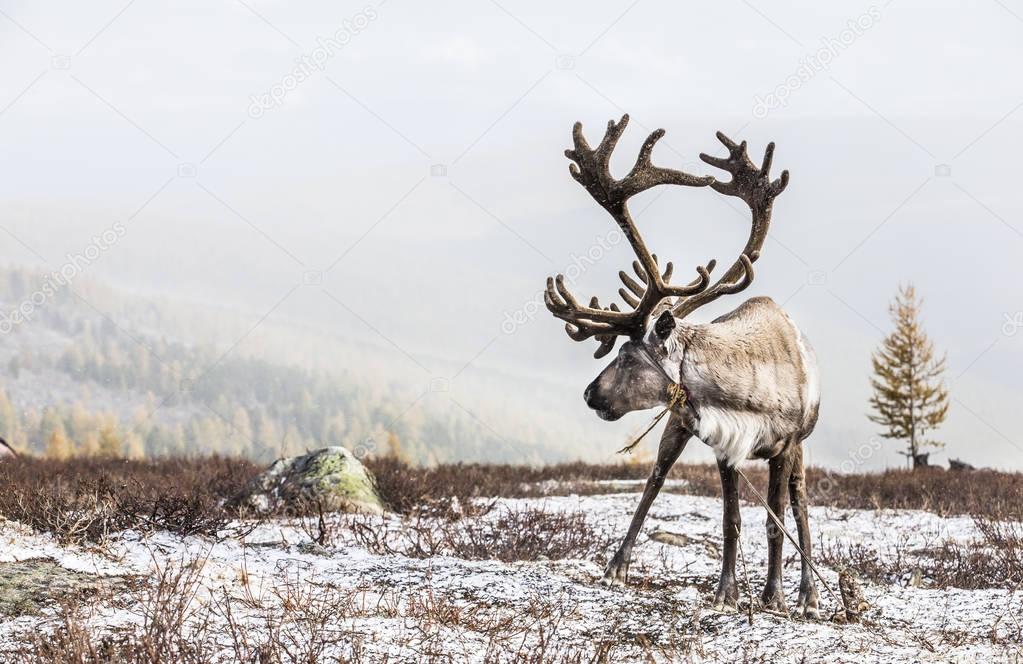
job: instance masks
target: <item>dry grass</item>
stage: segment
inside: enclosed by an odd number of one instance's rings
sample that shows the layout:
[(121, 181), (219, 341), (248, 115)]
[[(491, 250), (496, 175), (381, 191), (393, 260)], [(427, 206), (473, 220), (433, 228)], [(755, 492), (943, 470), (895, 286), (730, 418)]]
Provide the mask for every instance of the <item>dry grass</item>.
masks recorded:
[[(125, 596), (100, 597), (60, 607), (51, 631), (29, 634), (17, 653), (4, 653), (5, 662), (74, 664), (187, 662), (201, 664), (224, 658), (244, 662), (389, 661), (372, 650), (374, 635), (367, 625), (387, 621), (391, 661), (429, 661), (450, 650), (452, 637), (486, 642), (487, 659), (566, 662), (617, 661), (629, 657), (684, 659), (700, 654), (701, 619), (654, 588), (640, 604), (611, 608), (586, 649), (573, 642), (561, 625), (574, 617), (572, 604), (559, 597), (536, 596), (503, 604), (476, 604), (425, 583), (413, 590), (388, 587), (344, 589), (296, 577), (259, 593), (246, 584), (209, 589), (202, 586), (202, 558), (160, 567)], [(606, 492), (610, 489), (592, 480), (645, 479), (645, 467), (566, 464), (541, 468), (500, 465), (452, 465), (418, 469), (388, 458), (369, 461), (384, 499), (403, 516), (399, 519), (323, 513), (310, 504), (300, 521), (311, 539), (326, 547), (357, 544), (373, 553), (428, 558), (438, 555), (506, 561), (583, 558), (602, 562), (620, 533), (595, 529), (581, 514), (530, 507), (504, 507), (487, 498)], [(107, 534), (127, 528), (214, 536), (239, 515), (230, 501), (259, 469), (244, 460), (209, 458), (142, 462), (91, 459), (60, 462), (25, 459), (0, 464), (0, 515), (72, 542), (101, 541)], [(939, 541), (921, 551), (895, 541), (883, 554), (863, 545), (817, 546), (818, 559), (831, 567), (852, 566), (863, 576), (886, 583), (906, 583), (918, 576), (927, 587), (1023, 587), (1023, 528), (1017, 523), (1023, 510), (1023, 481), (1018, 474), (983, 471), (964, 473), (894, 471), (880, 474), (832, 475), (812, 468), (807, 479), (812, 503), (847, 508), (909, 508), (972, 515), (983, 540), (978, 546)], [(671, 474), (688, 482), (677, 491), (714, 496), (720, 492), (716, 467), (685, 464)], [(632, 633), (620, 617), (631, 611), (655, 612), (666, 629), (657, 633)], [(116, 628), (100, 627), (103, 617), (90, 613), (90, 603), (129, 609), (136, 620)], [(921, 635), (921, 648), (938, 652), (963, 640), (962, 632)], [(991, 643), (1009, 644), (1023, 632), (1009, 613), (1004, 625), (990, 634)], [(767, 474), (758, 466), (747, 473), (762, 486)]]
[(213, 535), (226, 526), (232, 515), (223, 506), (225, 499), (236, 494), (259, 469), (249, 461), (216, 457), (138, 461), (115, 459), (83, 458), (60, 461), (25, 457), (0, 463), (0, 516), (26, 524), (39, 531), (51, 533), (63, 542), (99, 542), (110, 533), (131, 529), (141, 531), (164, 530), (183, 535)]
[(971, 590), (993, 588), (1018, 588), (1023, 586), (1023, 527), (1019, 522), (1002, 520), (989, 515), (976, 514), (973, 518), (980, 535), (979, 541), (967, 543), (944, 539), (922, 548), (910, 548), (904, 539), (889, 542), (886, 549), (881, 551), (863, 543), (821, 542), (817, 545), (817, 560), (833, 568), (846, 567), (857, 571), (861, 577), (883, 584), (911, 584), (940, 589), (955, 588)]
[[(623, 630), (616, 606), (610, 606), (589, 647), (580, 646), (561, 626), (577, 611), (568, 597), (539, 595), (483, 605), (445, 594), (428, 579), (413, 589), (343, 589), (294, 576), (260, 594), (249, 586), (202, 589), (202, 558), (157, 569), (154, 580), (142, 586), (128, 604), (139, 618), (116, 629), (99, 628), (85, 607), (67, 605), (60, 608), (53, 633), (31, 633), (17, 651), (4, 655), (13, 664), (168, 664), (175, 662), (198, 664), (227, 661), (273, 664), (293, 663), (314, 664), (321, 661), (366, 662), (451, 661), (449, 653), (463, 645), (469, 653), (485, 642), (487, 661), (537, 661), (574, 663), (621, 660), (626, 651), (635, 656), (637, 646), (647, 660), (654, 654), (670, 660), (683, 659), (699, 646), (697, 616), (684, 616), (680, 606), (663, 599), (644, 607), (664, 617), (664, 629), (654, 635)], [(374, 639), (372, 623), (379, 627), (386, 623), (388, 654), (370, 653), (367, 642)]]
[(446, 464), (430, 467), (415, 466), (389, 457), (368, 459), (365, 464), (374, 472), (381, 494), (393, 509), (400, 513), (409, 513), (428, 503), (441, 506), (455, 499), (463, 509), (470, 504), (472, 499), (494, 497), (531, 497), (561, 494), (572, 492), (593, 493), (598, 491), (591, 486), (594, 481), (621, 479), (644, 480), (650, 470), (644, 466), (625, 464), (589, 464), (581, 462), (565, 463), (539, 467), (502, 464)]
[[(77, 458), (61, 461), (31, 458), (6, 461), (0, 464), (0, 484), (6, 492), (53, 497), (58, 505), (70, 498), (92, 496), (97, 503), (117, 493), (138, 499), (173, 527), (173, 521), (189, 522), (189, 513), (230, 498), (261, 469), (250, 461), (213, 456), (135, 461), (117, 459)], [(448, 464), (432, 467), (416, 467), (387, 457), (366, 461), (376, 477), (381, 494), (395, 511), (406, 514), (428, 505), (437, 508), (454, 501), (464, 510), (475, 498), (607, 493), (616, 490), (598, 482), (605, 480), (645, 480), (650, 469), (640, 464), (589, 464), (578, 462), (539, 467), (495, 464)], [(917, 471), (892, 470), (881, 473), (841, 474), (810, 467), (807, 480), (811, 504), (860, 509), (922, 509), (945, 515), (996, 512), (1004, 517), (1023, 521), (1023, 474), (982, 470), (958, 473), (932, 469)], [(685, 480), (687, 485), (666, 490), (696, 495), (720, 495), (717, 467), (707, 464), (676, 464), (669, 478)], [(22, 498), (9, 498), (0, 504), (0, 514), (33, 516)], [(766, 485), (766, 465), (753, 463), (744, 471), (757, 485)], [(168, 499), (156, 506), (159, 495)]]
[(90, 624), (87, 607), (81, 604), (63, 603), (58, 612), (56, 630), (49, 634), (33, 633), (28, 642), (12, 659), (17, 662), (53, 662), (57, 664), (90, 664), (102, 662), (121, 664), (140, 662), (155, 664), (178, 662), (211, 662), (213, 652), (205, 640), (192, 638), (192, 626), (203, 621), (195, 599), (202, 588), (201, 579), (203, 560), (189, 560), (185, 564), (157, 566), (151, 579), (144, 582), (120, 602), (130, 607), (142, 619), (126, 630), (108, 632), (96, 629)]
[[(616, 490), (637, 490), (633, 488), (610, 489), (602, 480), (645, 480), (650, 470), (647, 466), (635, 464), (589, 464), (578, 462), (540, 467), (507, 465), (449, 464), (428, 468), (412, 466), (390, 458), (370, 460), (367, 464), (375, 473), (382, 494), (397, 512), (406, 513), (428, 502), (457, 498), (464, 506), (469, 498), (492, 497), (536, 497), (545, 495), (598, 494)], [(917, 471), (893, 470), (877, 473), (841, 474), (818, 468), (809, 468), (806, 473), (810, 505), (855, 509), (921, 509), (942, 515), (996, 514), (1005, 519), (1023, 520), (1023, 474), (985, 470), (966, 472), (948, 472), (934, 467)], [(669, 475), (671, 479), (686, 480), (684, 486), (665, 489), (672, 492), (706, 496), (720, 496), (720, 482), (717, 466), (709, 464), (676, 464)], [(743, 471), (763, 492), (766, 488), (767, 468), (765, 463), (750, 463)], [(751, 493), (743, 499), (754, 500)]]
[[(239, 514), (230, 501), (261, 468), (247, 460), (216, 457), (129, 461), (117, 459), (78, 458), (62, 461), (28, 458), (0, 462), (0, 515), (70, 541), (99, 541), (108, 533), (130, 528), (145, 531), (161, 529), (176, 533), (213, 535)], [(600, 480), (644, 480), (649, 468), (635, 464), (589, 464), (578, 462), (539, 467), (490, 464), (447, 464), (429, 468), (412, 466), (388, 457), (368, 460), (387, 505), (400, 514), (442, 516), (455, 519), (485, 512), (491, 505), (483, 498), (605, 493), (637, 488), (609, 487)], [(807, 483), (811, 505), (864, 509), (923, 509), (945, 516), (958, 514), (1023, 521), (1023, 474), (991, 471), (949, 472), (934, 469), (841, 475), (811, 467), (808, 471)], [(720, 496), (717, 466), (702, 464), (677, 464), (670, 478), (685, 480), (685, 485), (665, 490), (695, 495)], [(764, 464), (753, 464), (744, 472), (763, 490), (768, 475)], [(304, 511), (315, 515), (314, 504)]]
[(609, 529), (596, 530), (581, 513), (530, 507), (500, 508), (495, 514), (480, 514), (456, 519), (433, 516), (419, 512), (398, 522), (384, 518), (363, 515), (317, 514), (300, 520), (301, 527), (311, 540), (322, 546), (332, 547), (355, 544), (377, 555), (398, 555), (421, 559), (444, 556), (473, 560), (497, 560), (505, 562), (574, 559), (603, 560), (619, 535)]

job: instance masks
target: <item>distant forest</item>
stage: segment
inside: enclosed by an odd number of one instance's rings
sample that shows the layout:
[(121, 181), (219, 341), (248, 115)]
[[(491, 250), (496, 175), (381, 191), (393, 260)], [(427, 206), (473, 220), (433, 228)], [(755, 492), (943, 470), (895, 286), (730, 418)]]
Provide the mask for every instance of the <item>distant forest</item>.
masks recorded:
[[(226, 351), (213, 340), (231, 338), (230, 330), (245, 329), (227, 313), (190, 310), (177, 303), (125, 295), (85, 280), (56, 292), (25, 321), (0, 338), (7, 373), (0, 392), (0, 431), (17, 449), (60, 457), (76, 454), (151, 456), (204, 453), (243, 455), (263, 461), (331, 444), (343, 444), (361, 454), (397, 454), (419, 463), (481, 459), (535, 462), (566, 458), (565, 450), (545, 450), (544, 441), (521, 424), (518, 433), (500, 435), (461, 408), (412, 408), (418, 391), (366, 368), (347, 369), (343, 360), (318, 367), (316, 340), (299, 337), (276, 342), (259, 339), (256, 349)], [(9, 313), (36, 291), (43, 274), (13, 269), (0, 272), (0, 315)], [(349, 358), (369, 354), (361, 349), (347, 348)], [(295, 362), (281, 356), (293, 353)]]

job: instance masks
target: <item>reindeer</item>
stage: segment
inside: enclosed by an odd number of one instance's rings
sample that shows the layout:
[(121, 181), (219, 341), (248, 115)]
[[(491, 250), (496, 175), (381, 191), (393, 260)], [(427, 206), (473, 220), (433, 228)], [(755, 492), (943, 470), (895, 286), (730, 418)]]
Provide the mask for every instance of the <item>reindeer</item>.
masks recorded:
[[(797, 607), (802, 616), (818, 618), (818, 594), (813, 580), (802, 445), (816, 425), (819, 403), (819, 386), (815, 355), (806, 339), (785, 312), (769, 298), (755, 297), (706, 325), (685, 322), (690, 313), (720, 297), (741, 292), (754, 280), (753, 263), (757, 260), (768, 231), (773, 201), (788, 186), (788, 171), (772, 182), (769, 176), (775, 144), (768, 144), (760, 169), (748, 158), (745, 141), (737, 144), (719, 131), (716, 136), (729, 152), (725, 159), (701, 154), (701, 160), (732, 175), (728, 182), (653, 165), (650, 154), (665, 131), (658, 129), (646, 139), (630, 172), (618, 180), (609, 171), (609, 159), (628, 123), (627, 114), (618, 122), (610, 121), (602, 141), (592, 150), (577, 122), (573, 129), (574, 148), (564, 152), (571, 161), (570, 173), (612, 217), (630, 243), (637, 259), (632, 265), (636, 278), (619, 271), (624, 309), (613, 303), (603, 308), (595, 296), (583, 307), (565, 286), (563, 274), (547, 281), (545, 304), (554, 316), (566, 322), (566, 332), (575, 342), (595, 338), (599, 343), (595, 359), (609, 354), (619, 337), (628, 337), (615, 358), (584, 391), (585, 402), (601, 418), (613, 422), (628, 412), (666, 406), (670, 413), (653, 467), (625, 538), (607, 566), (602, 582), (606, 585), (626, 584), (633, 546), (647, 514), (668, 473), (693, 435), (712, 448), (717, 459), (723, 494), (723, 563), (713, 605), (717, 611), (737, 609), (736, 552), (741, 527), (736, 464), (752, 457), (769, 461), (768, 505), (783, 520), (786, 489), (804, 553)], [(667, 261), (662, 272), (657, 257), (648, 250), (628, 209), (629, 198), (659, 185), (706, 187), (746, 202), (752, 213), (751, 233), (739, 257), (715, 283), (709, 283), (715, 260), (696, 268), (697, 277), (686, 285), (671, 285), (673, 265)], [(788, 614), (782, 586), (782, 532), (767, 519), (769, 552), (767, 580), (761, 598), (763, 609)]]

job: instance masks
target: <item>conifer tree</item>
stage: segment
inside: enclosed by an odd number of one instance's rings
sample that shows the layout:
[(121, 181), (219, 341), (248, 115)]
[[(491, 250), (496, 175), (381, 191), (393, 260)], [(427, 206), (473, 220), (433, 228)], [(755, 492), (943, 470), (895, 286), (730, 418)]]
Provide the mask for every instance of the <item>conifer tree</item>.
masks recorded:
[(386, 456), (395, 460), (407, 463), (411, 462), (410, 461), (403, 448), (400, 438), (393, 432), (389, 432), (387, 436), (387, 452)]
[(101, 450), (100, 446), (99, 437), (96, 432), (88, 432), (83, 437), (77, 451), (80, 456), (91, 457), (98, 456)]
[(67, 437), (63, 428), (53, 430), (46, 445), (45, 453), (48, 458), (57, 459), (67, 459), (75, 452), (71, 442)]
[(111, 413), (103, 416), (103, 423), (99, 430), (99, 438), (98, 443), (100, 456), (115, 458), (123, 456), (122, 440), (120, 432), (118, 430), (116, 417)]
[(910, 283), (900, 289), (889, 309), (896, 329), (886, 337), (872, 358), (874, 375), (871, 380), (873, 394), (870, 400), (874, 413), (868, 415), (869, 419), (885, 427), (884, 438), (906, 441), (906, 450), (900, 453), (912, 460), (913, 468), (927, 465), (928, 454), (922, 451), (928, 447), (942, 447), (942, 443), (928, 438), (927, 434), (935, 429), (945, 420), (948, 409), (948, 393), (942, 381), (946, 358), (936, 358), (933, 346), (918, 320), (921, 303)]

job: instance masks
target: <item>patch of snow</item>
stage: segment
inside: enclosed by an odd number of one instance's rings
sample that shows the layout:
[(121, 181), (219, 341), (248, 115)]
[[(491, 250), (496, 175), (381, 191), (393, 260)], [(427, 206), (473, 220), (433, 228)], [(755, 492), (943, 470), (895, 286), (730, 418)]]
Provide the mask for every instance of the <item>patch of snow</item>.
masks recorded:
[[(665, 530), (686, 536), (673, 544), (658, 543), (642, 534), (635, 550), (627, 588), (608, 589), (599, 585), (602, 566), (587, 560), (534, 561), (514, 563), (466, 560), (444, 556), (421, 558), (373, 554), (348, 537), (328, 548), (315, 545), (298, 522), (282, 519), (257, 525), (245, 536), (217, 540), (160, 533), (144, 536), (129, 531), (115, 536), (103, 549), (66, 546), (17, 524), (0, 521), (0, 563), (46, 557), (69, 569), (103, 575), (141, 575), (195, 559), (203, 560), (200, 602), (226, 594), (248, 598), (246, 606), (280, 604), (283, 590), (297, 584), (357, 595), (365, 610), (337, 617), (337, 624), (357, 637), (366, 659), (421, 660), (423, 651), (461, 661), (511, 659), (539, 643), (541, 633), (558, 647), (594, 657), (602, 643), (615, 643), (612, 660), (692, 658), (695, 662), (740, 660), (845, 662), (996, 661), (1015, 653), (990, 642), (991, 631), (1006, 636), (1008, 617), (1022, 613), (1021, 598), (1008, 590), (941, 590), (864, 582), (864, 595), (871, 606), (864, 624), (845, 625), (783, 618), (755, 611), (751, 627), (745, 614), (712, 613), (709, 600), (720, 568), (721, 506), (718, 499), (663, 493), (653, 505), (643, 533)], [(888, 556), (897, 544), (904, 551), (924, 549), (944, 540), (972, 542), (978, 535), (971, 519), (905, 510), (868, 511), (810, 508), (814, 543), (857, 543)], [(583, 514), (592, 526), (624, 535), (639, 494), (621, 494), (499, 500), (497, 508), (534, 508)], [(413, 608), (427, 598), (447, 603), (470, 616), (516, 617), (517, 638), (496, 645), (462, 618), (442, 624), (417, 620)], [(742, 548), (756, 597), (765, 578), (767, 552), (763, 508), (743, 504)], [(0, 654), (28, 634), (55, 628), (55, 613), (0, 619)], [(91, 624), (110, 629), (139, 621), (138, 610), (99, 605), (90, 614)], [(784, 587), (791, 608), (795, 606), (800, 561), (786, 541)], [(819, 584), (822, 617), (830, 615), (838, 606)], [(404, 525), (398, 516), (372, 517), (396, 531)], [(258, 625), (258, 611), (239, 611), (238, 620)], [(822, 568), (826, 580), (837, 591), (837, 570)], [(747, 595), (740, 564), (740, 593)]]

